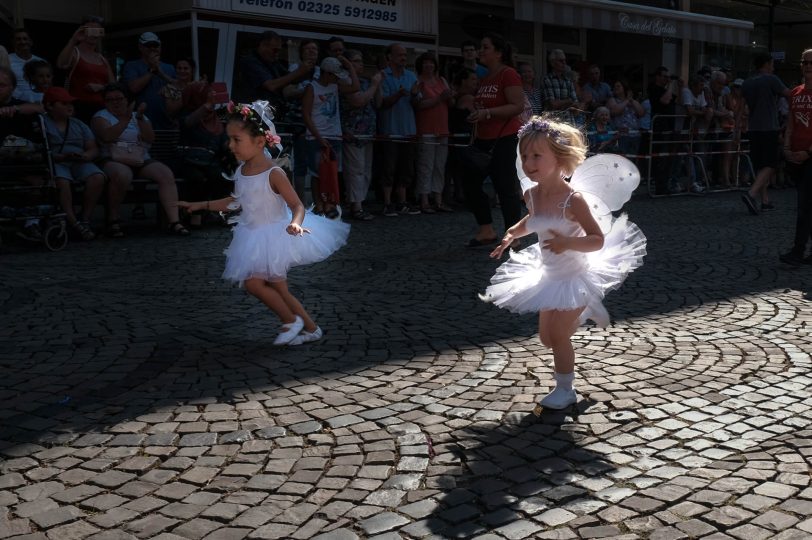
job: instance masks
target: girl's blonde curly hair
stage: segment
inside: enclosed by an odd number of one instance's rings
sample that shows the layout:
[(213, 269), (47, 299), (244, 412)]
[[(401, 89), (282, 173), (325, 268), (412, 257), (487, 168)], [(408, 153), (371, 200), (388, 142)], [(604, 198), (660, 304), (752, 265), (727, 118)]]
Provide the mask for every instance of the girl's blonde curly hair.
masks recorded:
[(584, 135), (578, 128), (547, 115), (534, 116), (519, 129), (519, 149), (520, 153), (530, 144), (543, 137), (547, 139), (551, 149), (562, 168), (564, 175), (568, 177), (572, 175), (577, 167), (586, 158), (587, 146)]

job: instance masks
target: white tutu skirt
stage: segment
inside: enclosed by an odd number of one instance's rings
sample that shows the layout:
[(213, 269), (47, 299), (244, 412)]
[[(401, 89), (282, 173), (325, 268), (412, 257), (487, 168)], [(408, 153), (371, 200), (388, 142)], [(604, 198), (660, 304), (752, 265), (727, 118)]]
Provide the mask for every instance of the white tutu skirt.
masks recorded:
[(226, 263), (223, 275), (224, 279), (242, 284), (247, 278), (259, 278), (271, 281), (281, 281), (287, 279), (288, 268), (322, 261), (345, 244), (351, 227), (339, 219), (333, 220), (307, 212), (302, 226), (311, 231), (301, 236), (294, 236), (287, 233), (286, 228), (290, 222), (289, 218), (261, 225), (248, 225), (239, 221), (233, 232), (233, 239), (225, 251)]
[(569, 252), (558, 255), (542, 249), (538, 243), (517, 252), (511, 252), (508, 260), (498, 267), (482, 299), (512, 312), (521, 313), (531, 313), (546, 310), (572, 310), (586, 307), (581, 316), (581, 322), (591, 319), (601, 326), (609, 325), (609, 317), (601, 301), (607, 292), (620, 286), (630, 272), (642, 265), (642, 260), (646, 253), (646, 239), (641, 230), (623, 215), (614, 222), (610, 231), (604, 238), (604, 245), (601, 250), (584, 254)]

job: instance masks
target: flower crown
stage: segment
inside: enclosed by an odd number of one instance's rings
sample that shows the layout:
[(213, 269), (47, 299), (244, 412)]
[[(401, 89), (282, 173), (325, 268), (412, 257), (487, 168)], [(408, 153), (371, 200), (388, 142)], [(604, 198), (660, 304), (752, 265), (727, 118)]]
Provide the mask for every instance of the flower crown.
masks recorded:
[(518, 132), (519, 139), (532, 132), (537, 132), (545, 134), (557, 143), (561, 145), (565, 145), (569, 144), (568, 138), (560, 131), (552, 127), (549, 121), (535, 117), (522, 125)]
[(281, 138), (277, 135), (273, 121), (273, 112), (267, 101), (257, 101), (247, 104), (229, 102), (226, 108), (228, 114), (240, 113), (244, 121), (249, 121), (255, 124), (260, 132), (264, 137), (268, 146), (275, 146), (281, 144)]

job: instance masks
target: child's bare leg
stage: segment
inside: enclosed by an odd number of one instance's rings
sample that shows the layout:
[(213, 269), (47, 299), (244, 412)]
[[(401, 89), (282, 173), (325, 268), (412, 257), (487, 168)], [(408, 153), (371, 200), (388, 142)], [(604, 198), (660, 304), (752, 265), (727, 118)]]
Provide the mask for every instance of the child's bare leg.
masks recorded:
[(585, 308), (564, 311), (554, 310), (541, 312), (539, 319), (539, 335), (543, 344), (553, 349), (555, 369), (556, 373), (572, 373), (574, 369), (574, 351), (570, 339), (580, 324), (580, 315)]
[(279, 317), (283, 324), (288, 324), (295, 321), (295, 315), (286, 302), (273, 286), (267, 281), (261, 278), (250, 278), (244, 281), (245, 288), (248, 293), (257, 298), (270, 309)]
[(61, 178), (56, 178), (56, 184), (58, 189), (58, 193), (60, 205), (64, 212), (67, 220), (70, 225), (75, 225), (77, 221), (74, 211), (73, 206), (72, 194), (70, 182), (68, 180)]
[(317, 326), (302, 305), (288, 289), (286, 281), (277, 281), (268, 283), (285, 303), (287, 307), (292, 313), (301, 317), (304, 322), (304, 329), (308, 332), (313, 332), (316, 330)]
[(574, 376), (574, 351), (570, 338), (579, 324), (579, 318), (584, 308), (574, 310), (560, 311), (544, 311), (540, 313), (539, 322), (539, 333), (542, 343), (553, 350), (555, 372), (554, 377), (556, 384), (555, 389), (541, 401), (542, 406), (554, 409), (561, 409), (574, 404), (577, 400), (577, 395), (573, 388)]

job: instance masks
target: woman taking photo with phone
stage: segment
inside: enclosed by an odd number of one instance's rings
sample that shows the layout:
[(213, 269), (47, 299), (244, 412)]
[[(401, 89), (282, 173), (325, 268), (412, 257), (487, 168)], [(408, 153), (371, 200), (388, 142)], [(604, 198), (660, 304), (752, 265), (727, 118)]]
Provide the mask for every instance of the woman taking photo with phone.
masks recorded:
[(74, 104), (74, 115), (85, 123), (89, 123), (93, 115), (104, 107), (102, 92), (106, 85), (115, 82), (115, 76), (108, 62), (101, 52), (100, 42), (104, 36), (103, 18), (93, 16), (86, 16), (77, 30), (60, 53), (57, 59), (57, 66), (61, 69), (69, 72), (65, 80), (65, 86), (76, 100)]

